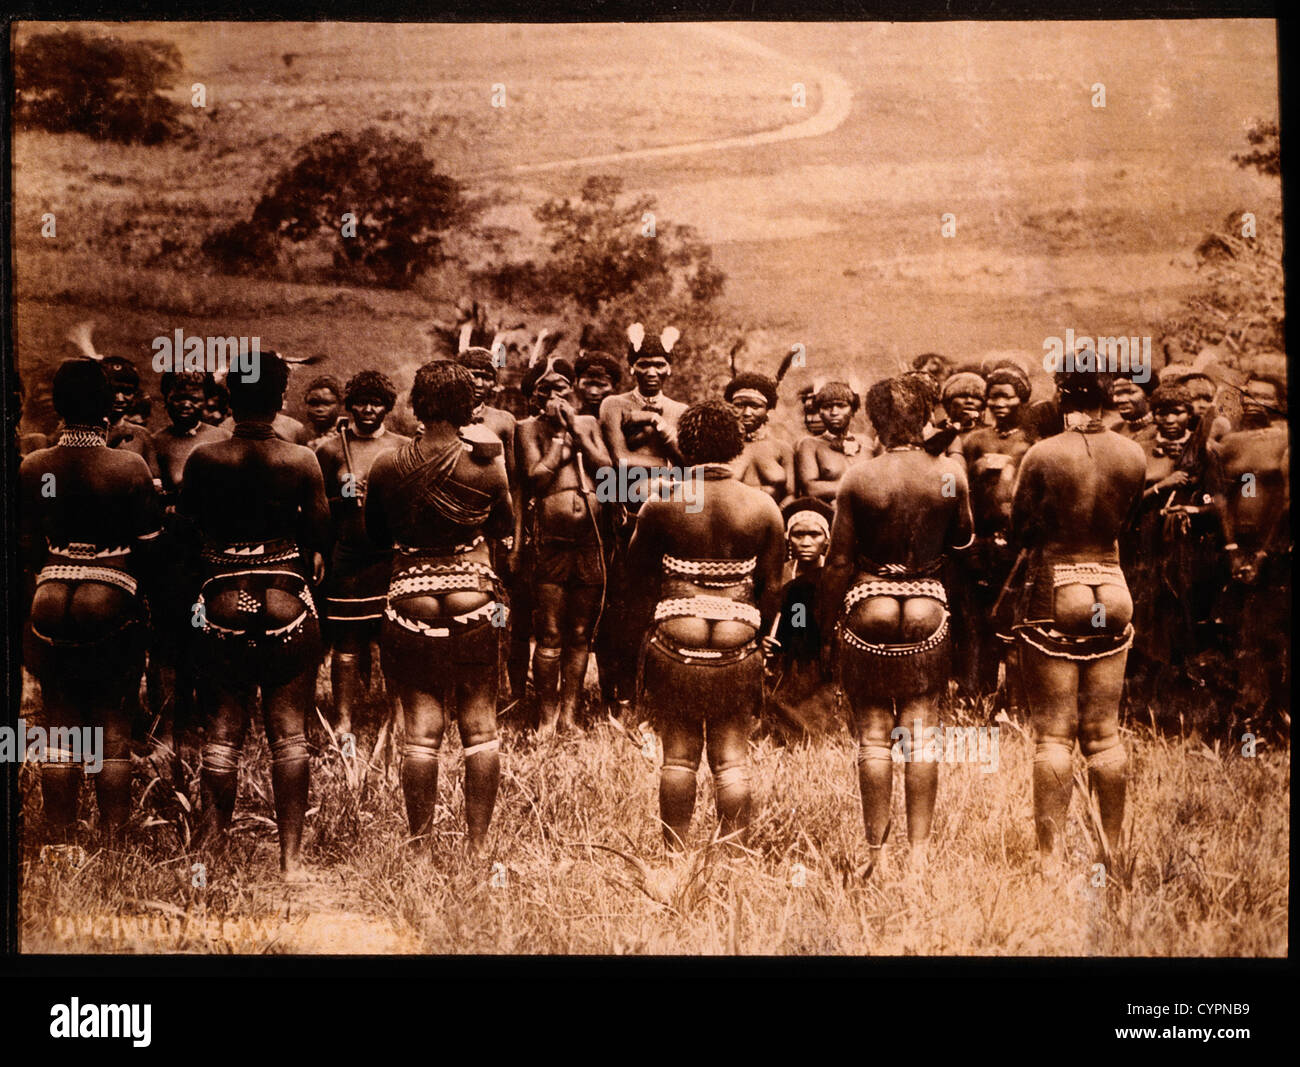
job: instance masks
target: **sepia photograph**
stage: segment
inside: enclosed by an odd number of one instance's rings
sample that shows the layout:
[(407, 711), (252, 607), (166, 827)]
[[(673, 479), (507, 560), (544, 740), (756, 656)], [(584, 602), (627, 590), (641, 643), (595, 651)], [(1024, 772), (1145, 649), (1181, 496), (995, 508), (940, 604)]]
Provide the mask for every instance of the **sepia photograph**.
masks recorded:
[[(22, 956), (1028, 957), (1286, 960), (1289, 955), (1291, 556), (1278, 25), (1270, 19), (714, 22), (11, 22), (9, 327), (10, 683), (0, 759), (15, 766), (17, 951)], [(91, 1036), (74, 1000), (51, 1036)]]

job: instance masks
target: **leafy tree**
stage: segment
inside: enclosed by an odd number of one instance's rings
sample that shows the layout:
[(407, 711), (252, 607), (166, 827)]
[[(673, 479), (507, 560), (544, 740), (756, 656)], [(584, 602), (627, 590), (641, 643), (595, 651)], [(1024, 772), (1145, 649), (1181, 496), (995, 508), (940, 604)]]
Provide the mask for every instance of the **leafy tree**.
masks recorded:
[(163, 95), (182, 70), (181, 56), (175, 44), (159, 40), (125, 41), (113, 36), (90, 35), (75, 29), (33, 35), (15, 51), (16, 122), (57, 133), (76, 132), (101, 140), (154, 145), (183, 133), (181, 105)]
[[(1243, 209), (1228, 214), (1219, 228), (1204, 236), (1195, 249), (1201, 283), (1166, 327), (1167, 333), (1186, 354), (1194, 355), (1207, 346), (1220, 346), (1235, 362), (1258, 353), (1285, 351), (1285, 320), (1282, 221), (1279, 209), (1247, 214)], [(1280, 175), (1277, 123), (1256, 123), (1247, 135), (1253, 151), (1232, 156), (1241, 168), (1253, 167), (1264, 175)]]
[(439, 173), (418, 142), (389, 134), (372, 127), (358, 133), (335, 131), (318, 136), (301, 147), (290, 164), (271, 180), (249, 219), (209, 235), (203, 249), (229, 270), (261, 258), (287, 244), (320, 241), (330, 250), (338, 274), (396, 288), (409, 287), (421, 273), (444, 260), (444, 237), (453, 227), (469, 221), (471, 211), (454, 179)]

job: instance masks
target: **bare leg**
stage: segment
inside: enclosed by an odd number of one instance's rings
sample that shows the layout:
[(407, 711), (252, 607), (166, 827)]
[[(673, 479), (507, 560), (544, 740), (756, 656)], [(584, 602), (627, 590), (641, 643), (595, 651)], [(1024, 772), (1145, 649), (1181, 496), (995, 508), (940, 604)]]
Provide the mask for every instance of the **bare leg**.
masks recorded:
[(368, 646), (368, 636), (357, 633), (358, 623), (335, 623), (338, 633), (331, 658), (331, 686), (334, 699), (335, 729), (338, 733), (354, 733), (353, 713), (365, 695), (362, 674), (363, 659), (362, 646)]
[(281, 854), (281, 872), (287, 876), (295, 875), (302, 868), (301, 851), (304, 824), (308, 801), (310, 762), (304, 733), (307, 707), (311, 706), (314, 695), (316, 666), (311, 668), (283, 687), (263, 687), (263, 701), (266, 729), (272, 752), (272, 779)]
[[(45, 762), (41, 765), (40, 776), (46, 834), (56, 843), (66, 843), (75, 831), (77, 819), (78, 803), (83, 774), (81, 765), (74, 763)], [(82, 717), (73, 695), (64, 684), (53, 678), (48, 678), (40, 683), (44, 722), (48, 731), (58, 727), (79, 728), (82, 724)]]
[(1128, 759), (1118, 733), (1118, 709), (1124, 680), (1127, 651), (1081, 665), (1079, 687), (1080, 724), (1079, 729), (1080, 746), (1088, 762), (1090, 791), (1096, 796), (1108, 849), (1113, 851), (1119, 847), (1124, 814)]
[(465, 762), (464, 794), (469, 848), (475, 855), (484, 856), (487, 849), (487, 834), (495, 804), (500, 775), (500, 763), (496, 711), (498, 670), (495, 661), (490, 664), (468, 664), (458, 667), (464, 674), (456, 683), (458, 721)]
[(891, 819), (893, 766), (890, 735), (895, 723), (892, 707), (871, 703), (853, 707), (854, 730), (858, 741), (858, 774), (865, 831), (869, 847), (878, 848), (884, 844), (885, 835)]
[(560, 713), (560, 700), (562, 641), (562, 617), (566, 609), (564, 588), (552, 583), (537, 583), (534, 608), (537, 645), (533, 660), (534, 688), (539, 703), (539, 734), (546, 736), (554, 733)]
[(669, 852), (675, 853), (683, 850), (687, 841), (695, 804), (698, 766), (704, 749), (703, 731), (697, 723), (688, 726), (673, 722), (666, 726), (662, 733), (664, 760), (660, 776), (660, 808), (665, 844)]
[(412, 686), (398, 686), (398, 696), (404, 715), (405, 737), (400, 775), (408, 819), (408, 827), (413, 838), (421, 838), (429, 833), (436, 807), (440, 748), (445, 727), (445, 713), (441, 700), (432, 693)]
[(95, 777), (95, 785), (101, 832), (109, 841), (117, 841), (130, 815), (131, 766), (129, 757), (131, 729), (130, 717), (126, 709), (126, 697), (122, 696), (104, 707), (94, 718), (103, 725), (104, 733), (103, 765)]
[(724, 720), (712, 722), (707, 726), (707, 757), (714, 779), (715, 797), (721, 835), (725, 837), (739, 831), (742, 845), (752, 817), (752, 800), (748, 748), (748, 740), (752, 719), (752, 708), (744, 707), (739, 715), (733, 715)]
[(562, 728), (576, 728), (578, 708), (586, 675), (590, 646), (590, 628), (595, 619), (599, 607), (600, 589), (584, 586), (571, 591), (567, 599), (567, 614), (564, 620), (564, 653), (560, 697), (560, 724)]
[(1064, 837), (1073, 784), (1073, 752), (1078, 722), (1077, 709), (1079, 670), (1073, 661), (1046, 656), (1023, 641), (1019, 645), (1020, 660), (1036, 746), (1033, 771), (1033, 784), (1036, 830), (1040, 852), (1046, 870), (1058, 866), (1063, 855)]
[(939, 762), (924, 759), (924, 737), (928, 729), (939, 724), (938, 716), (934, 706), (934, 693), (906, 701), (901, 706), (899, 724), (911, 730), (912, 759), (904, 765), (905, 796), (909, 842), (915, 846), (922, 845), (929, 837), (935, 803), (939, 773)]
[(231, 821), (236, 801), (238, 763), (246, 720), (247, 710), (254, 698), (253, 687), (226, 687), (215, 675), (201, 675), (206, 713), (205, 738), (201, 754), (201, 801), (203, 816), (200, 838), (201, 845), (218, 850), (224, 847), (225, 835)]

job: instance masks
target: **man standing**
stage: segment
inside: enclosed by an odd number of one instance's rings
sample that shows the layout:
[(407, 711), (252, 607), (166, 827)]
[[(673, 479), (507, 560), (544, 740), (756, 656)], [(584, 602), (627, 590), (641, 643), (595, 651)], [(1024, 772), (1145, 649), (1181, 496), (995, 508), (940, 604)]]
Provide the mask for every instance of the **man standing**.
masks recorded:
[(863, 814), (869, 848), (878, 860), (890, 822), (895, 728), (903, 727), (907, 826), (914, 870), (924, 866), (938, 780), (938, 764), (924, 760), (926, 731), (938, 725), (936, 701), (946, 685), (950, 670), (949, 615), (945, 588), (939, 576), (948, 550), (965, 548), (973, 536), (967, 481), (959, 459), (927, 453), (922, 435), (929, 414), (927, 393), (906, 379), (894, 378), (877, 383), (868, 393), (868, 412), (885, 452), (848, 470), (838, 488), (829, 559), (823, 573), (818, 615), (823, 633), (837, 632), (841, 683), (852, 712)]
[(307, 425), (312, 438), (307, 444), (315, 451), (335, 429), (342, 414), (344, 390), (338, 379), (332, 376), (323, 375), (312, 379), (304, 393), (304, 404), (307, 414)]
[(1128, 758), (1118, 733), (1120, 703), (1128, 649), (1131, 645), (1133, 604), (1119, 560), (1118, 539), (1142, 491), (1145, 463), (1141, 447), (1106, 428), (1100, 420), (1110, 384), (1106, 373), (1087, 370), (1058, 371), (1056, 385), (1065, 431), (1032, 446), (1021, 461), (1012, 509), (1012, 544), (1029, 550), (1028, 576), (1015, 628), (1036, 746), (1033, 768), (1035, 821), (1043, 873), (1053, 878), (1060, 869), (1073, 782), (1073, 754), (1076, 737), (1087, 760), (1090, 787), (1098, 804), (1108, 852), (1120, 847)]
[(607, 583), (607, 606), (596, 648), (604, 700), (616, 707), (621, 718), (629, 715), (634, 694), (636, 661), (643, 634), (633, 613), (628, 611), (628, 602), (638, 585), (627, 571), (627, 550), (637, 513), (651, 492), (653, 472), (663, 473), (678, 467), (677, 422), (688, 406), (664, 395), (663, 388), (672, 371), (672, 351), (681, 334), (673, 327), (666, 327), (658, 337), (648, 336), (641, 322), (629, 326), (627, 356), (635, 383), (629, 392), (608, 396), (601, 404), (599, 421), (619, 486), (627, 485), (630, 493), (614, 507), (614, 545)]

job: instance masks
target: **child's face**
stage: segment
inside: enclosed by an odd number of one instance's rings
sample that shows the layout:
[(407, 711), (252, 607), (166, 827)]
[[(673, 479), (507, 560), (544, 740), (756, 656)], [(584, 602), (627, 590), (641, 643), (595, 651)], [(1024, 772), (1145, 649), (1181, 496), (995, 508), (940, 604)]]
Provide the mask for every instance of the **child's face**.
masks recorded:
[(813, 562), (825, 554), (828, 544), (826, 535), (817, 526), (801, 523), (795, 525), (788, 535), (788, 540), (793, 558), (804, 563)]

